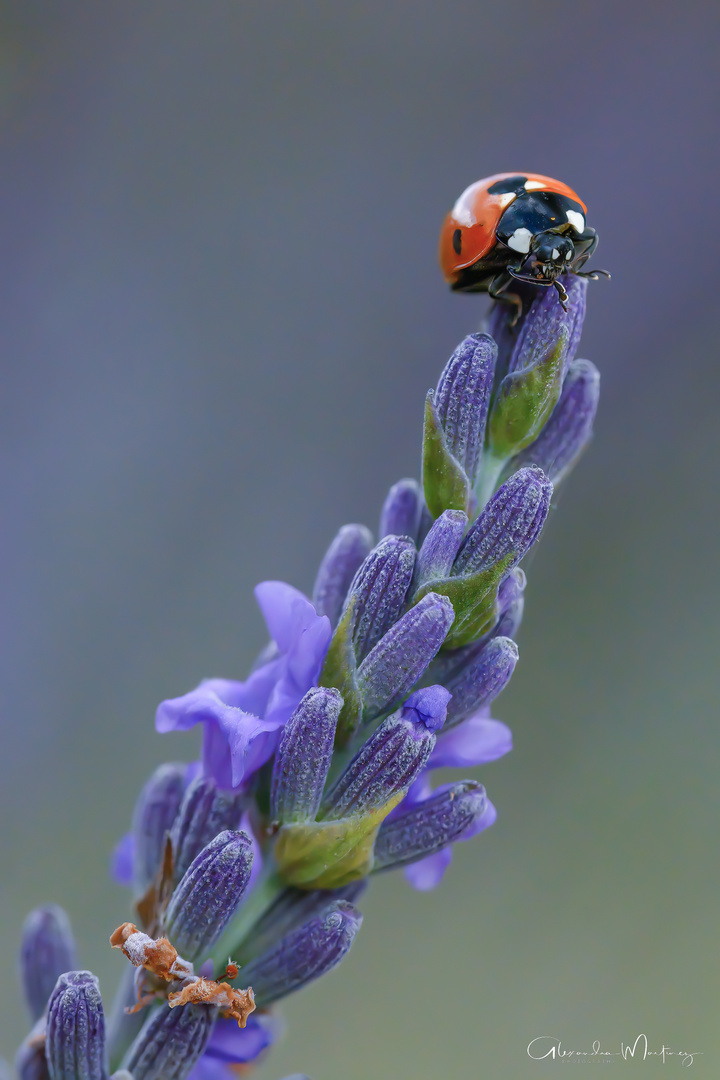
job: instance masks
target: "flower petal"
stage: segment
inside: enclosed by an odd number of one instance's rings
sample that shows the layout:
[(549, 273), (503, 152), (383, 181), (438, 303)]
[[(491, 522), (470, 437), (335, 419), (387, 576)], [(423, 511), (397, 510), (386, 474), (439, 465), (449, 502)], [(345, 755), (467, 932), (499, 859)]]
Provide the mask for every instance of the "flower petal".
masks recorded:
[(404, 873), (406, 880), (416, 889), (420, 891), (428, 891), (436, 887), (440, 882), (452, 859), (452, 844), (448, 847), (406, 867)]
[(189, 1080), (232, 1080), (237, 1074), (232, 1065), (248, 1063), (254, 1060), (270, 1046), (275, 1038), (277, 1025), (263, 1018), (253, 1015), (248, 1018), (246, 1028), (240, 1029), (236, 1021), (231, 1019), (217, 1019), (205, 1052), (189, 1076)]
[(235, 1074), (231, 1070), (226, 1062), (217, 1059), (204, 1054), (196, 1064), (189, 1075), (188, 1080), (233, 1080)]
[(158, 708), (156, 726), (159, 731), (186, 730), (198, 723), (204, 723), (203, 746), (203, 767), (206, 775), (211, 775), (219, 786), (225, 788), (236, 787), (272, 756), (276, 744), (278, 723), (269, 723), (252, 713), (223, 701), (216, 690), (220, 689), (236, 701), (243, 700), (244, 684), (223, 680), (206, 680), (195, 689), (182, 697), (165, 701)]
[(263, 1026), (257, 1018), (250, 1016), (244, 1029), (240, 1029), (234, 1019), (218, 1019), (205, 1052), (207, 1056), (226, 1063), (243, 1063), (252, 1061), (272, 1043), (272, 1033), (267, 1027)]
[(254, 591), (256, 599), (267, 625), (270, 635), (276, 643), (281, 652), (286, 652), (291, 648), (304, 625), (309, 625), (313, 619), (320, 619), (311, 603), (303, 593), (289, 584), (281, 581), (265, 581), (258, 584)]
[(474, 767), (497, 759), (512, 750), (512, 734), (507, 725), (486, 715), (482, 711), (472, 715), (452, 729), (440, 734), (429, 761), (429, 768), (450, 767)]
[(488, 799), (485, 808), (482, 814), (470, 825), (461, 838), (462, 841), (468, 840), (477, 835), (492, 825), (493, 825), (497, 818), (497, 811), (494, 805)]
[(229, 748), (231, 763), (232, 786), (237, 787), (245, 781), (271, 757), (276, 748), (279, 737), (281, 725), (278, 721), (269, 721), (240, 710), (234, 710), (233, 715), (225, 715), (220, 726)]

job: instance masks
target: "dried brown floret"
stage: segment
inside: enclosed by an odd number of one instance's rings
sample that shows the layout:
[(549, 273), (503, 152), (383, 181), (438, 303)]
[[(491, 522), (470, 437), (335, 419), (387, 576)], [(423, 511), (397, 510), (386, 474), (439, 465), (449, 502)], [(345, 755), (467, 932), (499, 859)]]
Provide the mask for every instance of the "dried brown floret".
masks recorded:
[(110, 943), (113, 948), (119, 948), (134, 966), (144, 968), (161, 979), (170, 981), (194, 976), (193, 965), (178, 955), (177, 951), (167, 938), (153, 939), (141, 931), (132, 922), (126, 922), (116, 929), (110, 937)]
[(200, 1004), (211, 1004), (221, 1009), (223, 1017), (236, 1019), (240, 1028), (245, 1028), (248, 1016), (256, 1009), (252, 987), (245, 990), (234, 989), (228, 982), (219, 982), (201, 977), (186, 985), (181, 991), (169, 994), (168, 1003), (171, 1008), (191, 1003)]
[[(134, 966), (145, 969), (144, 980), (138, 986), (138, 1002), (132, 1007), (125, 1010), (129, 1013), (135, 1013), (167, 992), (162, 983), (174, 982), (182, 984), (182, 989), (166, 995), (171, 1008), (191, 1003), (211, 1004), (222, 1010), (222, 1015), (237, 1020), (239, 1027), (244, 1028), (248, 1017), (256, 1008), (252, 988), (245, 990), (235, 989), (227, 982), (221, 982), (195, 975), (193, 965), (178, 955), (177, 951), (167, 938), (152, 939), (130, 922), (125, 922), (114, 931), (110, 938), (112, 948), (119, 948)], [(224, 976), (228, 979), (237, 978), (239, 966), (229, 959)]]

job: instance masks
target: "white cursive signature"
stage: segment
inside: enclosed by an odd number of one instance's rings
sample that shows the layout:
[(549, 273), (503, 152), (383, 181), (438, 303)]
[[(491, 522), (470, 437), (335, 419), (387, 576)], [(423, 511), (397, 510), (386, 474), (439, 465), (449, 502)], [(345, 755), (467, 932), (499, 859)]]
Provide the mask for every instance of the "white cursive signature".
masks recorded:
[(552, 1036), (540, 1036), (533, 1039), (527, 1046), (527, 1055), (534, 1060), (569, 1060), (573, 1058), (589, 1058), (606, 1059), (619, 1056), (625, 1061), (637, 1058), (641, 1060), (658, 1059), (664, 1064), (672, 1058), (677, 1058), (683, 1067), (691, 1067), (696, 1056), (703, 1056), (702, 1052), (695, 1051), (673, 1050), (663, 1044), (659, 1050), (650, 1050), (646, 1034), (639, 1034), (631, 1045), (621, 1042), (619, 1051), (602, 1050), (599, 1039), (594, 1041), (591, 1050), (578, 1050), (564, 1049), (559, 1038)]

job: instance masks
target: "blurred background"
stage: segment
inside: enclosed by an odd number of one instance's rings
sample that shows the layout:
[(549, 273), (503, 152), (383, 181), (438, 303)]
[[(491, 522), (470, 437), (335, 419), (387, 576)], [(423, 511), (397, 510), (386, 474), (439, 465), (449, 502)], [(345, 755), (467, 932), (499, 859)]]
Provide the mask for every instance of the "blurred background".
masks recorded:
[(10, 1058), (27, 1025), (13, 973), (20, 926), (29, 907), (54, 899), (70, 911), (82, 954), (109, 996), (122, 965), (106, 938), (127, 913), (127, 896), (108, 879), (107, 864), (143, 780), (161, 760), (194, 757), (196, 736), (159, 737), (152, 726), (157, 701), (189, 690), (202, 676), (242, 677), (265, 636), (251, 593), (258, 579), (280, 577), (308, 591), (326, 544), (344, 521), (375, 523), (388, 485), (418, 471), (423, 399), (458, 339), (480, 325), (486, 301), (448, 293), (435, 264), (440, 219), (466, 184), (496, 171), (532, 170), (561, 178), (579, 192), (602, 239), (595, 263), (612, 271), (612, 283), (591, 284), (582, 352), (602, 368), (603, 396), (594, 444), (562, 491), (531, 567), (517, 674), (494, 711), (514, 729), (515, 752), (478, 772), (500, 812), (494, 829), (460, 848), (440, 889), (415, 894), (398, 875), (377, 880), (364, 902), (365, 924), (355, 949), (337, 972), (287, 1002), (288, 1037), (258, 1073), (259, 1080), (305, 1070), (313, 1080), (529, 1078), (559, 1066), (528, 1059), (530, 1039), (553, 1034), (569, 1049), (617, 1049), (644, 1031), (653, 1046), (698, 1051), (696, 1073), (719, 1076), (718, 1023), (718, 693), (718, 317), (712, 284), (718, 249), (718, 5), (710, 0), (582, 3), (384, 2), (57, 2), (12, 2), (0, 9), (2, 480), (5, 549), (2, 653), (0, 1055)]

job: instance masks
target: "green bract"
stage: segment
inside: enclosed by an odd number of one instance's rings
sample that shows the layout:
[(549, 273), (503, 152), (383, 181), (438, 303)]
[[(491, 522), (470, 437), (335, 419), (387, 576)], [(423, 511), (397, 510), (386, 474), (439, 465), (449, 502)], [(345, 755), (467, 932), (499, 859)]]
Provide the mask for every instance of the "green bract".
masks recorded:
[(433, 392), (429, 391), (426, 399), (423, 440), (422, 461), (422, 471), (425, 500), (429, 511), (435, 519), (445, 510), (452, 509), (467, 512), (470, 494), (470, 482), (464, 468), (450, 452), (433, 400)]
[(497, 459), (506, 460), (518, 453), (535, 440), (549, 417), (559, 397), (562, 386), (565, 356), (569, 339), (568, 331), (563, 327), (556, 338), (539, 361), (526, 368), (510, 373), (502, 380), (489, 418), (488, 431), (488, 446), (491, 456)]
[(400, 791), (381, 807), (363, 815), (356, 815), (336, 820), (281, 826), (276, 838), (274, 852), (279, 875), (285, 883), (303, 889), (335, 889), (366, 876), (373, 868), (373, 846), (382, 821), (404, 797), (405, 791)]
[(476, 640), (491, 629), (496, 619), (496, 604), (498, 587), (506, 569), (513, 560), (513, 554), (509, 554), (493, 566), (470, 575), (445, 578), (428, 583), (418, 592), (417, 600), (430, 591), (446, 596), (451, 600), (455, 613), (455, 619), (445, 639), (444, 649), (456, 648)]
[(354, 605), (351, 600), (334, 633), (319, 678), (319, 685), (337, 689), (343, 697), (343, 704), (337, 724), (335, 742), (337, 747), (345, 747), (360, 722), (363, 706), (356, 675), (357, 668), (352, 639), (354, 612)]

